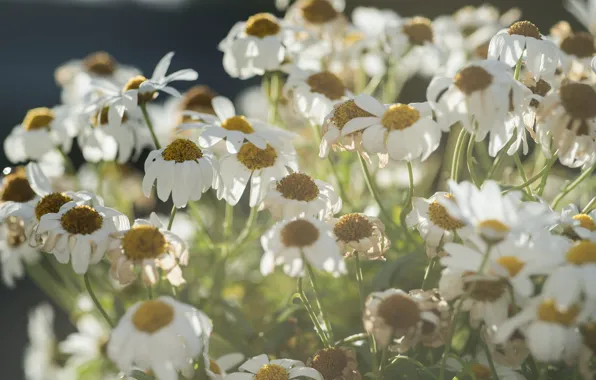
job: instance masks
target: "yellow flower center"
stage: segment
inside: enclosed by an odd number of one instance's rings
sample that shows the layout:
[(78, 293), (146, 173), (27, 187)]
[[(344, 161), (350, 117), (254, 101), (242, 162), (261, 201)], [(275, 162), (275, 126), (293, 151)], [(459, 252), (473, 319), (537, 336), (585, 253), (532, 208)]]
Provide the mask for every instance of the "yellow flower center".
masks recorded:
[(103, 51), (93, 53), (89, 54), (83, 61), (83, 65), (86, 71), (93, 74), (100, 76), (110, 76), (115, 72), (117, 64), (111, 55)]
[(254, 130), (251, 125), (248, 121), (244, 116), (234, 116), (227, 119), (222, 122), (222, 128), (233, 131), (240, 131), (246, 134), (250, 134), (254, 132)]
[(479, 223), (478, 226), (481, 229), (490, 229), (498, 233), (506, 233), (510, 231), (510, 228), (500, 221), (495, 219), (487, 219), (489, 220), (484, 220)]
[(570, 55), (574, 55), (580, 58), (588, 58), (593, 56), (596, 52), (594, 44), (594, 37), (590, 33), (584, 32), (580, 32), (578, 33), (574, 33), (569, 35), (561, 42), (560, 46), (561, 50)]
[(252, 171), (258, 170), (272, 166), (275, 164), (277, 157), (277, 153), (275, 149), (269, 145), (264, 149), (260, 149), (251, 143), (245, 143), (238, 152), (237, 157), (240, 162), (247, 168)]
[(140, 225), (132, 228), (124, 235), (121, 242), (123, 251), (126, 257), (131, 260), (139, 260), (156, 258), (165, 252), (167, 244), (165, 236), (156, 227), (148, 225)]
[(342, 98), (345, 94), (346, 89), (344, 84), (341, 79), (334, 74), (328, 71), (324, 71), (312, 75), (308, 77), (306, 81), (310, 88), (311, 88), (311, 92), (323, 94), (328, 98), (332, 100), (336, 100)]
[(313, 179), (308, 175), (301, 173), (291, 173), (277, 182), (276, 190), (280, 192), (284, 198), (294, 200), (303, 201), (307, 202), (317, 198), (319, 194), (319, 189)]
[[(125, 85), (123, 90), (124, 92), (132, 90), (137, 90), (140, 88), (141, 84), (148, 80), (147, 78), (141, 75), (137, 75), (129, 80)], [(158, 95), (156, 91), (139, 93), (138, 91), (138, 103), (139, 105), (147, 103), (155, 99)]]
[(0, 200), (3, 202), (10, 201), (21, 203), (27, 202), (35, 198), (36, 194), (31, 188), (26, 176), (24, 168), (18, 167), (15, 171), (5, 176), (2, 180), (2, 184)]
[(354, 213), (343, 215), (334, 226), (334, 233), (339, 240), (345, 242), (357, 241), (372, 236), (373, 230), (373, 225), (365, 215)]
[(573, 325), (576, 319), (580, 312), (580, 308), (576, 305), (574, 305), (567, 310), (566, 311), (562, 311), (557, 308), (555, 301), (550, 299), (542, 302), (538, 308), (537, 315), (539, 320), (547, 322), (560, 324), (565, 326), (569, 326)]
[[(461, 228), (465, 226), (465, 224), (449, 215), (445, 207), (440, 204), (436, 201), (434, 201), (429, 205), (428, 212), (428, 216), (431, 222), (435, 225), (444, 230), (449, 231), (453, 231)], [(446, 198), (452, 199), (453, 198), (450, 194), (446, 194)]]
[(589, 263), (596, 263), (596, 243), (589, 241), (583, 240), (577, 242), (568, 250), (566, 254), (566, 258), (568, 262), (577, 265), (581, 265)]
[(591, 231), (596, 231), (596, 223), (593, 218), (589, 215), (585, 214), (578, 214), (571, 217), (575, 220), (580, 222), (580, 227), (587, 229)]
[(596, 323), (594, 322), (589, 322), (582, 326), (581, 330), (584, 344), (590, 348), (593, 353), (596, 353)]
[(492, 377), (490, 368), (484, 365), (477, 363), (470, 365), (470, 371), (474, 374), (476, 379), (479, 380), (490, 380)]
[(162, 154), (162, 158), (166, 161), (174, 161), (178, 163), (189, 161), (195, 161), (203, 157), (203, 154), (200, 148), (193, 142), (187, 139), (177, 139), (172, 142), (163, 150)]
[(510, 273), (508, 274), (512, 277), (516, 276), (522, 269), (524, 267), (525, 263), (521, 261), (515, 256), (500, 256), (496, 261)]
[(38, 203), (35, 208), (35, 214), (37, 219), (40, 220), (43, 215), (50, 213), (57, 213), (63, 205), (73, 200), (72, 198), (62, 193), (52, 193), (43, 197)]
[(416, 326), (421, 321), (419, 304), (407, 295), (395, 294), (384, 299), (379, 305), (377, 311), (378, 316), (383, 319), (386, 324), (396, 329), (407, 329)]
[(478, 66), (468, 66), (459, 71), (454, 78), (454, 85), (466, 95), (470, 95), (475, 92), (487, 89), (493, 83), (493, 76), (483, 68)]
[(61, 220), (62, 228), (71, 234), (78, 234), (85, 235), (90, 234), (100, 229), (103, 224), (103, 217), (96, 210), (89, 206), (85, 205), (80, 205), (72, 208), (62, 215)]
[[(464, 291), (468, 292), (471, 288), (470, 298), (477, 301), (484, 302), (494, 302), (500, 298), (505, 292), (507, 288), (507, 281), (503, 280), (476, 280), (474, 281), (466, 281), (464, 284)], [(469, 275), (474, 275), (474, 273), (470, 273)], [(466, 277), (467, 273), (463, 276)]]
[(246, 34), (257, 37), (262, 38), (273, 35), (277, 35), (281, 28), (275, 16), (269, 13), (259, 13), (252, 16), (248, 19), (246, 23), (245, 30)]
[(403, 104), (394, 104), (389, 107), (385, 112), (382, 118), (382, 124), (386, 129), (390, 131), (395, 130), (403, 130), (411, 126), (415, 123), (420, 119), (420, 113), (413, 107), (409, 105)]
[(312, 360), (311, 367), (317, 370), (322, 375), (325, 380), (332, 380), (341, 376), (348, 363), (348, 359), (344, 351), (338, 348), (333, 347), (322, 349), (316, 352)]
[(268, 364), (261, 367), (255, 376), (255, 380), (289, 380), (289, 375), (288, 371), (284, 368), (278, 365), (272, 364)]
[(339, 14), (333, 6), (328, 0), (307, 0), (302, 3), (301, 7), (302, 14), (305, 20), (313, 24), (317, 25), (324, 24), (333, 20), (337, 18)]
[(414, 17), (407, 22), (403, 27), (403, 33), (407, 35), (409, 40), (410, 44), (415, 45), (423, 45), (427, 42), (432, 42), (434, 35), (432, 28), (432, 22), (428, 18), (420, 17)]
[[(109, 111), (109, 107), (105, 107), (101, 109), (103, 110), (97, 112), (91, 116), (91, 120), (90, 121), (93, 126), (103, 126), (108, 125), (109, 122), (108, 117)], [(125, 112), (122, 117), (122, 123), (126, 123), (128, 120), (128, 116), (126, 112)]]
[(596, 107), (593, 105), (596, 104), (596, 92), (590, 85), (583, 83), (572, 83), (574, 82), (562, 85), (559, 91), (561, 102), (566, 111), (572, 118), (585, 120), (596, 117)]
[(221, 369), (219, 366), (214, 360), (210, 359), (209, 362), (209, 370), (215, 374), (220, 375), (222, 374), (222, 370)]
[(136, 311), (132, 317), (132, 321), (137, 330), (151, 334), (154, 333), (167, 326), (174, 320), (174, 309), (168, 303), (158, 300), (150, 300), (144, 302)]
[(355, 118), (362, 117), (366, 117), (375, 116), (370, 113), (362, 109), (356, 105), (353, 99), (340, 104), (341, 105), (337, 106), (333, 112), (332, 120), (337, 128), (342, 130), (346, 123)]
[(281, 231), (281, 242), (287, 247), (294, 247), (301, 248), (310, 246), (318, 240), (319, 236), (319, 230), (309, 221), (301, 219), (297, 219), (286, 224)]
[(508, 35), (520, 35), (537, 39), (541, 39), (541, 34), (537, 26), (532, 23), (528, 21), (519, 21), (510, 26), (508, 30)]
[(22, 123), (23, 128), (28, 131), (43, 129), (50, 129), (50, 124), (54, 121), (56, 116), (54, 110), (44, 107), (38, 107), (40, 108), (35, 108), (28, 111)]

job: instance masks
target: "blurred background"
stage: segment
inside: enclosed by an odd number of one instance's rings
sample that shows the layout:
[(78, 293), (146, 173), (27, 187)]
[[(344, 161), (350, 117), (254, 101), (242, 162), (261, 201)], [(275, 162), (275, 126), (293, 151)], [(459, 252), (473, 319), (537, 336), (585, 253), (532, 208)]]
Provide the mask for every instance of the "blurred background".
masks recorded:
[[(242, 81), (230, 78), (225, 73), (221, 64), (222, 54), (215, 48), (234, 23), (258, 12), (277, 12), (272, 0), (0, 0), (0, 71), (1, 75), (0, 96), (0, 135), (3, 141), (14, 125), (20, 123), (28, 109), (43, 106), (52, 106), (59, 102), (59, 91), (54, 81), (54, 69), (69, 59), (81, 58), (94, 51), (105, 50), (122, 63), (134, 65), (149, 75), (157, 62), (168, 50), (177, 52), (172, 69), (193, 68), (199, 72), (199, 83), (208, 85), (220, 94), (233, 98), (241, 90), (258, 81)], [(23, 380), (22, 353), (27, 341), (27, 314), (35, 305), (46, 300), (30, 281), (19, 281), (16, 290), (9, 290), (0, 284), (0, 300), (4, 306), (0, 318), (1, 333), (0, 345), (3, 379)], [(466, 5), (481, 5), (487, 1), (480, 0), (347, 0), (347, 15), (358, 5), (390, 8), (404, 16), (423, 15), (430, 18), (451, 13)], [(568, 20), (575, 30), (581, 27), (564, 8), (561, 0), (493, 0), (492, 4), (504, 12), (512, 7), (520, 7), (523, 13), (522, 19), (532, 20), (546, 35), (552, 25), (562, 19)], [(404, 88), (404, 95), (410, 100), (423, 100), (426, 84), (415, 79)], [(62, 314), (57, 316), (56, 331), (60, 340), (74, 329)], [(9, 165), (3, 152), (0, 156), (1, 168)], [(80, 158), (79, 153), (75, 151), (73, 157)]]

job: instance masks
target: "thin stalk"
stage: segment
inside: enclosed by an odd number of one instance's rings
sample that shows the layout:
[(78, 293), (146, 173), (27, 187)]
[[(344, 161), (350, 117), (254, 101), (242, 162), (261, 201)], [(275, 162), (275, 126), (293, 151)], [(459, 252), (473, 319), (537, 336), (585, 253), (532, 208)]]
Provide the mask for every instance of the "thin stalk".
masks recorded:
[(172, 227), (177, 211), (177, 209), (175, 205), (174, 205), (171, 210), (171, 211), (167, 227), (167, 230), (170, 231)]
[(514, 75), (514, 79), (518, 81), (520, 76), (522, 64), (522, 58), (521, 55), (517, 63), (516, 64)]
[(303, 254), (303, 260), (307, 269), (313, 292), (315, 299), (316, 304), (321, 314), (324, 324), (326, 328), (326, 333), (328, 333), (328, 341), (333, 341), (333, 330), (328, 315), (325, 310), (322, 306), (319, 295), (320, 294), (318, 286), (316, 280), (314, 272), (311, 265), (307, 262)]
[(258, 211), (258, 207), (256, 206), (252, 207), (247, 220), (246, 224), (244, 228), (238, 236), (238, 237), (235, 242), (235, 246), (237, 247), (245, 242), (253, 228), (255, 220), (256, 220)]
[(87, 291), (96, 307), (102, 315), (110, 327), (114, 328), (114, 325), (111, 319), (108, 314), (104, 309), (93, 291), (91, 286), (89, 277), (88, 273), (84, 273), (84, 281)]
[(454, 152), (452, 159), (451, 173), (450, 178), (457, 182), (459, 170), (459, 164), (461, 159), (462, 151), (463, 146), (466, 135), (466, 130), (462, 128), (457, 140)]
[(161, 146), (158, 139), (156, 135), (149, 115), (146, 106), (146, 104), (141, 104), (140, 107), (147, 126), (149, 130), (153, 140), (156, 149), (161, 149)]
[(413, 170), (412, 165), (410, 161), (406, 161), (408, 172), (409, 182), (409, 186), (407, 195), (400, 214), (400, 224), (404, 231), (407, 238), (412, 241), (409, 229), (407, 225), (406, 220), (408, 214), (412, 209), (412, 202), (414, 191), (414, 181)]
[(421, 290), (425, 290), (427, 285), (428, 285), (428, 281), (430, 277), (430, 274), (434, 268), (434, 267), (439, 259), (439, 258), (440, 257), (436, 256), (430, 260), (429, 264), (426, 269), (423, 281), (421, 285)]
[(475, 135), (471, 134), (469, 138), (468, 144), (466, 152), (466, 158), (467, 168), (470, 175), (471, 180), (476, 186), (480, 186), (481, 182), (477, 176), (474, 166), (474, 159), (473, 155), (475, 143)]
[(211, 247), (212, 248), (213, 247), (215, 243), (213, 238), (209, 232), (205, 223), (200, 214), (199, 208), (198, 207), (196, 203), (192, 201), (188, 203), (189, 211), (190, 214), (195, 220), (199, 226), (201, 230), (205, 235), (206, 236)]
[(480, 339), (482, 347), (485, 352), (489, 365), (490, 369), (492, 373), (492, 377), (495, 379), (499, 378), (492, 356), (488, 347), (486, 343), (483, 339)]
[(384, 378), (385, 366), (387, 361), (388, 349), (389, 348), (385, 347), (382, 352), (381, 357), (380, 367), (379, 372), (379, 379), (381, 380)]
[[(516, 165), (522, 179), (524, 183), (528, 182), (528, 179), (523, 165), (517, 151), (513, 156)], [(531, 199), (535, 198), (531, 188), (529, 185), (527, 185), (525, 191)]]
[(554, 153), (552, 158), (548, 161), (547, 162), (547, 166), (546, 164), (547, 169), (543, 174), (541, 181), (536, 191), (536, 192), (538, 196), (542, 196), (543, 193), (545, 189), (548, 177), (550, 170), (555, 163), (558, 158), (558, 152), (557, 152), (555, 153)]
[(555, 210), (564, 197), (577, 187), (582, 182), (591, 175), (596, 168), (596, 164), (594, 164), (586, 170), (572, 182), (566, 185), (560, 193), (554, 199), (551, 207)]
[(153, 291), (153, 287), (152, 285), (148, 285), (147, 288), (147, 296), (149, 300), (152, 300), (154, 298)]
[(587, 214), (593, 209), (596, 204), (596, 197), (593, 197), (589, 203), (583, 208), (582, 212), (583, 214)]
[[(356, 278), (358, 283), (360, 299), (360, 307), (362, 315), (364, 316), (365, 310), (365, 303), (364, 284), (362, 271), (361, 264), (358, 252), (353, 252), (353, 256), (355, 257), (356, 267)], [(371, 334), (367, 334), (369, 342), (369, 348), (371, 356), (373, 368), (378, 368), (377, 361), (376, 348), (376, 344), (374, 340), (374, 336)]]
[(507, 151), (514, 142), (516, 136), (512, 136), (505, 146), (499, 151), (494, 161), (492, 166), (487, 175), (486, 179), (494, 179), (495, 174), (497, 173), (500, 168), (502, 162), (506, 156)]
[(62, 148), (57, 148), (58, 152), (60, 153), (64, 160), (65, 165), (68, 173), (73, 175), (76, 174), (76, 169), (70, 157), (64, 152)]
[(224, 223), (224, 239), (227, 239), (230, 235), (232, 231), (234, 214), (233, 206), (226, 202), (225, 210)]
[(319, 337), (321, 341), (327, 348), (332, 346), (326, 335), (323, 330), (322, 326), (320, 324), (312, 306), (308, 300), (304, 291), (303, 284), (303, 277), (299, 277), (298, 280), (298, 285), (297, 285), (299, 297), (305, 308), (312, 322), (316, 332)]
[(334, 346), (341, 346), (347, 344), (366, 340), (368, 338), (368, 334), (364, 333), (358, 333), (360, 334), (355, 334), (342, 339), (335, 342)]
[(549, 165), (550, 160), (541, 170), (541, 171), (525, 182), (521, 184), (513, 186), (512, 187), (508, 189), (503, 191), (504, 194), (511, 191), (515, 190), (519, 190), (532, 184), (537, 181), (537, 180), (542, 178), (547, 174), (550, 169), (552, 165)]

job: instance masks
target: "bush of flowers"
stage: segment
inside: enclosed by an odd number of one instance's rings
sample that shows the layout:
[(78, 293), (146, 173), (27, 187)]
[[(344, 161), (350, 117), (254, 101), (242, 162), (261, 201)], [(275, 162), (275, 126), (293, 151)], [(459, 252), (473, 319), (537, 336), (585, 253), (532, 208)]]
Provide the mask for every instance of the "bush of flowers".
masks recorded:
[[(56, 81), (63, 91), (60, 106), (32, 108), (4, 141), (4, 153), (15, 166), (4, 170), (0, 203), (2, 279), (11, 288), (26, 274), (68, 315), (78, 331), (59, 342), (53, 331), (54, 309), (47, 303), (31, 311), (24, 369), (28, 380), (107, 379), (351, 380), (370, 379), (593, 379), (596, 367), (596, 205), (594, 171), (596, 167), (596, 62), (594, 1), (569, 0), (567, 7), (590, 32), (575, 31), (563, 21), (544, 32), (514, 9), (501, 13), (493, 6), (469, 7), (433, 20), (422, 17), (405, 18), (390, 10), (360, 7), (347, 17), (339, 0), (300, 0), (288, 5), (283, 18), (260, 12), (236, 24), (220, 44), (225, 71), (235, 79), (261, 78), (262, 88), (249, 88), (234, 102), (199, 84), (180, 94), (177, 82), (195, 82), (199, 76), (193, 69), (169, 70), (175, 54), (165, 54), (149, 78), (102, 51), (66, 63), (56, 70)], [(415, 103), (399, 103), (402, 87), (414, 76), (429, 78), (426, 97)], [(75, 139), (86, 162), (76, 169), (68, 157)]]

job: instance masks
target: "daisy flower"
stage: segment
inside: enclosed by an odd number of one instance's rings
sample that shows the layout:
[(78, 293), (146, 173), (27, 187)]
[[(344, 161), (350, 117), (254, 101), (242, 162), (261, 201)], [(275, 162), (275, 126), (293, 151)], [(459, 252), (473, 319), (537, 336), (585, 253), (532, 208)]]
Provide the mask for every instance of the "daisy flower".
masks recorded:
[(136, 277), (135, 269), (139, 268), (142, 274), (143, 281), (147, 286), (155, 285), (159, 279), (161, 270), (169, 282), (174, 286), (179, 286), (185, 282), (180, 265), (187, 266), (189, 253), (186, 242), (165, 228), (155, 213), (151, 214), (150, 220), (137, 219), (131, 229), (119, 231), (111, 235), (113, 239), (107, 255), (111, 262), (111, 276), (122, 285), (127, 285), (133, 282)]
[(304, 366), (304, 363), (296, 360), (286, 359), (269, 360), (267, 354), (263, 354), (254, 357), (248, 360), (239, 367), (240, 372), (230, 373), (225, 378), (229, 380), (251, 380), (255, 379), (280, 380), (289, 380), (302, 377), (318, 380), (323, 380), (322, 375), (316, 369)]
[(313, 124), (320, 125), (323, 123), (324, 119), (332, 110), (334, 105), (346, 100), (351, 94), (339, 77), (329, 71), (302, 70), (298, 68), (294, 68), (290, 73), (283, 89), (286, 97), (292, 101), (296, 110)]
[(596, 109), (594, 105), (596, 101), (596, 91), (593, 86), (585, 83), (568, 82), (562, 85), (559, 90), (546, 96), (541, 103), (537, 113), (536, 134), (544, 153), (550, 156), (558, 150), (559, 161), (564, 165), (570, 167), (588, 166), (596, 161)]
[(592, 0), (565, 0), (564, 4), (567, 10), (587, 29), (594, 35), (596, 35), (596, 22), (593, 20), (596, 20), (596, 1)]
[(211, 148), (223, 140), (226, 144), (227, 152), (234, 154), (238, 153), (245, 140), (253, 144), (260, 149), (265, 149), (268, 143), (274, 147), (279, 148), (294, 138), (294, 134), (270, 125), (256, 119), (250, 119), (241, 115), (237, 115), (233, 103), (226, 97), (218, 96), (212, 99), (212, 106), (215, 112), (215, 115), (191, 112), (185, 112), (184, 114), (199, 120), (188, 122), (178, 127), (179, 131), (198, 128), (202, 128), (199, 140), (199, 146), (207, 148)]
[(429, 257), (433, 257), (437, 255), (441, 246), (446, 243), (453, 241), (456, 234), (460, 236), (469, 234), (466, 224), (452, 217), (437, 199), (452, 199), (453, 196), (449, 193), (443, 192), (438, 192), (427, 199), (416, 196), (413, 200), (413, 208), (406, 218), (406, 223), (409, 228), (416, 228), (426, 245), (426, 252)]
[(488, 59), (497, 59), (503, 62), (510, 67), (517, 65), (519, 61), (523, 59), (527, 69), (537, 80), (541, 78), (550, 79), (554, 75), (560, 60), (560, 55), (559, 50), (553, 42), (545, 39), (535, 25), (528, 21), (518, 21), (512, 25), (507, 29), (503, 29), (492, 38), (489, 46)]
[(596, 209), (588, 213), (582, 213), (575, 204), (570, 204), (561, 210), (560, 220), (559, 224), (565, 228), (565, 232), (575, 238), (579, 238), (579, 235), (585, 236), (591, 233), (596, 233)]
[(67, 122), (69, 112), (66, 106), (60, 106), (52, 108), (41, 107), (32, 109), (28, 111), (22, 123), (13, 128), (4, 141), (4, 151), (9, 161), (14, 163), (32, 160), (39, 160), (47, 153), (56, 149), (61, 149), (65, 154), (71, 150), (72, 140), (76, 132), (72, 125)]
[(198, 358), (207, 346), (207, 342), (212, 330), (212, 322), (205, 314), (193, 307), (166, 296), (162, 296), (156, 299), (142, 302), (138, 302), (128, 309), (113, 331), (107, 346), (107, 355), (118, 367), (122, 372), (128, 372), (136, 366), (144, 370), (151, 370), (156, 377), (161, 380), (173, 380), (178, 379), (178, 370), (187, 378), (192, 378), (194, 374), (193, 360)]
[(228, 371), (234, 368), (244, 361), (245, 357), (242, 353), (231, 353), (222, 356), (216, 359), (211, 359), (208, 355), (204, 355), (205, 363), (205, 369), (208, 376), (211, 380), (221, 380), (225, 379), (228, 375)]
[(318, 350), (313, 356), (306, 361), (306, 366), (313, 368), (319, 372), (324, 380), (359, 380), (362, 378), (360, 373), (358, 370), (358, 363), (356, 354), (352, 349), (345, 347), (331, 347)]
[(348, 134), (363, 130), (362, 137), (362, 146), (370, 153), (388, 154), (393, 160), (404, 160), (411, 161), (417, 159), (425, 160), (438, 148), (441, 137), (442, 127), (434, 121), (432, 111), (427, 103), (420, 103), (384, 105), (369, 95), (361, 94), (356, 97), (354, 101), (359, 108), (373, 115), (366, 117), (358, 117), (348, 121), (342, 130), (342, 134)]
[(303, 173), (295, 172), (287, 175), (279, 180), (272, 182), (270, 188), (266, 194), (261, 207), (263, 209), (268, 209), (276, 219), (288, 219), (298, 216), (311, 216), (323, 220), (339, 212), (342, 206), (342, 200), (336, 193), (331, 185), (318, 179), (314, 179)]
[(65, 379), (60, 376), (60, 368), (56, 362), (57, 351), (56, 350), (56, 338), (53, 330), (54, 318), (54, 310), (49, 304), (45, 303), (38, 306), (29, 313), (28, 324), (28, 336), (29, 340), (24, 352), (24, 367), (25, 379), (32, 380)]
[(35, 204), (38, 199), (36, 192), (32, 188), (27, 176), (26, 169), (20, 166), (13, 169), (7, 168), (4, 169), (0, 189), (0, 221), (10, 215), (11, 211), (18, 208), (17, 204), (30, 205)]
[(418, 335), (425, 324), (435, 327), (439, 322), (439, 318), (434, 312), (421, 309), (421, 304), (422, 300), (418, 297), (414, 297), (399, 289), (389, 289), (382, 292), (373, 292), (367, 298), (365, 304), (365, 312), (363, 318), (364, 328), (369, 334), (373, 335), (378, 345), (383, 348), (387, 347), (394, 339), (399, 339), (407, 336)]
[(327, 40), (331, 40), (342, 32), (348, 25), (346, 18), (342, 13), (345, 7), (345, 0), (298, 0), (287, 10), (285, 20), (291, 25), (303, 28), (313, 34), (318, 39)]
[(101, 360), (105, 358), (105, 346), (109, 340), (110, 332), (106, 326), (90, 314), (85, 314), (77, 319), (76, 324), (77, 332), (69, 334), (66, 339), (58, 344), (59, 351), (70, 356), (67, 362), (67, 366), (72, 366), (79, 367), (87, 363), (97, 360)]
[(250, 207), (254, 207), (260, 204), (264, 199), (270, 183), (284, 177), (292, 171), (297, 171), (296, 152), (291, 144), (285, 144), (282, 149), (276, 148), (268, 144), (265, 149), (261, 149), (252, 143), (246, 141), (240, 148), (237, 154), (227, 155), (220, 160), (221, 175), (225, 191), (224, 197), (229, 204), (237, 205), (250, 180)]
[(67, 264), (72, 256), (72, 265), (76, 274), (85, 274), (90, 264), (96, 264), (100, 262), (107, 250), (110, 242), (110, 234), (129, 227), (128, 218), (116, 210), (97, 205), (91, 206), (72, 201), (60, 207), (59, 211), (47, 213), (40, 218), (37, 230), (39, 234), (47, 233), (44, 250), (53, 254), (60, 263)]
[[(461, 361), (461, 362), (453, 358), (448, 358), (445, 365), (452, 371), (463, 374), (470, 373), (474, 374), (476, 379), (491, 379), (493, 375), (489, 361), (485, 353), (483, 352), (478, 352), (475, 357), (465, 356), (461, 357)], [(493, 363), (498, 379), (507, 380), (526, 380), (525, 376), (510, 367), (502, 365), (498, 363)], [(462, 361), (465, 366), (462, 366)]]
[(31, 247), (27, 244), (24, 229), (23, 222), (15, 218), (9, 218), (8, 221), (0, 225), (0, 258), (2, 269), (2, 279), (5, 285), (10, 288), (15, 288), (15, 280), (23, 277), (25, 273), (24, 264), (35, 264), (40, 258), (39, 252), (35, 248)]
[(498, 327), (495, 337), (497, 343), (504, 342), (518, 330), (525, 336), (526, 342), (534, 359), (541, 362), (555, 362), (561, 360), (572, 360), (580, 353), (582, 342), (582, 338), (577, 326), (583, 317), (581, 305), (576, 304), (565, 310), (558, 308), (553, 300), (545, 297), (537, 297), (530, 301), (524, 309)]
[(592, 77), (591, 63), (593, 58), (596, 54), (596, 49), (594, 36), (587, 32), (574, 32), (567, 22), (562, 21), (555, 25), (551, 30), (552, 39), (557, 43), (561, 51), (561, 61), (563, 72), (568, 79), (580, 81), (584, 79)]
[(171, 194), (174, 205), (178, 208), (184, 208), (189, 201), (198, 201), (205, 192), (212, 188), (217, 190), (218, 200), (222, 197), (221, 179), (217, 159), (209, 152), (201, 149), (191, 140), (180, 138), (175, 140), (166, 147), (161, 149), (152, 151), (145, 162), (145, 174), (142, 185), (145, 196), (149, 197), (154, 183), (156, 181), (157, 197), (165, 203)]
[(303, 217), (279, 222), (275, 225), (261, 237), (261, 243), (265, 252), (261, 260), (260, 268), (263, 275), (271, 274), (275, 267), (283, 265), (284, 273), (291, 277), (300, 277), (304, 275), (305, 262), (319, 270), (330, 273), (336, 277), (346, 273), (346, 266), (330, 227), (323, 222), (311, 217)]
[(391, 242), (385, 233), (385, 227), (381, 220), (377, 218), (358, 213), (344, 214), (341, 218), (330, 219), (328, 223), (333, 227), (333, 233), (340, 248), (340, 252), (346, 257), (357, 255), (361, 258), (371, 260), (385, 260), (384, 253), (391, 247)]

